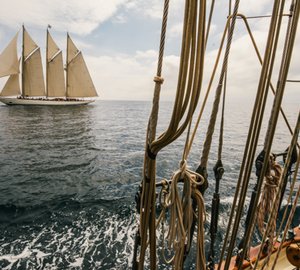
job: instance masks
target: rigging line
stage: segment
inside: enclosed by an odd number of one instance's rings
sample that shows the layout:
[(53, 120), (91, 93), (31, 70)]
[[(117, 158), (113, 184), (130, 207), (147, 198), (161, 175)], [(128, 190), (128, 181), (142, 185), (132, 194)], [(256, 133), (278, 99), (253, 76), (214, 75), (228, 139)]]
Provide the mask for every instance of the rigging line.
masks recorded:
[(215, 98), (212, 111), (211, 116), (208, 127), (205, 142), (203, 148), (202, 155), (199, 167), (206, 168), (211, 144), (212, 140), (212, 136), (214, 132), (214, 129), (216, 120), (216, 116), (218, 112), (218, 110), (220, 99), (220, 95), (223, 83), (225, 73), (227, 69), (228, 63), (229, 54), (231, 46), (233, 34), (235, 26), (236, 18), (238, 12), (239, 0), (236, 0), (234, 9), (233, 16), (229, 30), (228, 38), (226, 46), (225, 53), (222, 66), (219, 82), (217, 89), (216, 88)]
[[(271, 15), (261, 15), (259, 16), (247, 16), (244, 18), (249, 19), (265, 18), (270, 18), (273, 16)], [(290, 17), (290, 14), (283, 14), (280, 16), (286, 17)], [(241, 19), (240, 17), (239, 19)]]
[[(269, 229), (269, 223), (271, 219), (275, 216), (277, 211), (281, 192), (280, 193), (283, 183), (282, 179), (286, 176), (288, 169), (288, 165), (290, 162), (292, 156), (293, 148), (295, 147), (299, 133), (300, 127), (300, 113), (298, 114), (297, 125), (296, 123), (294, 134), (291, 141), (291, 146), (288, 152), (288, 153), (284, 167), (283, 173), (282, 173), (280, 181), (280, 185), (277, 192), (275, 202), (274, 201), (275, 206), (272, 209), (271, 214), (268, 220), (267, 225), (266, 232), (263, 237), (262, 242), (264, 244), (267, 236), (267, 232)], [(259, 259), (261, 256), (263, 248), (263, 245), (261, 245), (257, 257), (258, 258), (254, 266), (254, 269), (256, 269)]]
[[(218, 53), (209, 84), (208, 85), (204, 99), (196, 122), (193, 131), (189, 144), (187, 153), (189, 153), (191, 149), (195, 136), (201, 120), (202, 116), (211, 88), (214, 78), (219, 61), (225, 38), (225, 34), (228, 27), (229, 22), (232, 18), (232, 16), (229, 16), (227, 20), (221, 41)], [(238, 14), (238, 18), (243, 20), (244, 22), (252, 42), (258, 58), (261, 64), (262, 64), (262, 59), (260, 54), (254, 38), (251, 31), (249, 24), (247, 21), (247, 17), (242, 14)], [(281, 113), (288, 128), (292, 136), (292, 129), (284, 112), (281, 108)], [(274, 95), (275, 93), (274, 87), (272, 83), (270, 83), (270, 87), (273, 93)], [(287, 80), (287, 82), (300, 82), (300, 81), (296, 80)], [(299, 149), (300, 148), (298, 143), (297, 145)]]
[[(291, 59), (296, 35), (300, 9), (300, 2), (296, 0), (296, 3), (294, 7), (295, 9), (293, 13), (292, 20), (290, 25), (290, 29), (288, 29), (288, 41), (286, 46), (286, 50), (284, 53), (284, 57), (282, 60), (279, 77), (278, 87), (277, 89), (273, 107), (269, 124), (268, 135), (268, 139), (265, 143), (265, 150), (267, 155), (270, 151), (273, 138), (275, 132), (276, 124), (279, 112), (278, 108), (279, 108), (281, 103), (284, 91), (286, 78), (287, 76), (290, 63)], [(291, 157), (294, 148), (294, 144), (296, 144), (298, 136), (299, 130), (293, 135), (293, 137), (297, 136), (294, 143), (289, 150), (290, 156)], [(278, 206), (272, 209), (272, 215), (275, 215), (275, 212), (277, 212)], [(253, 224), (255, 220), (255, 213), (253, 213), (253, 217), (250, 221), (250, 224)], [(264, 164), (263, 169), (264, 173), (268, 164)], [(287, 166), (285, 166), (285, 170), (283, 174), (285, 176), (287, 172)], [(298, 118), (297, 127), (299, 128), (300, 125), (299, 120), (299, 116)], [(267, 236), (265, 233), (263, 240), (264, 241)], [(259, 253), (260, 256), (262, 250), (262, 246)], [(286, 163), (289, 164), (289, 160), (287, 159)], [(269, 225), (268, 223), (267, 230), (268, 230)], [(282, 187), (283, 183), (282, 181), (281, 185)], [(277, 195), (279, 196), (279, 191)]]
[[(272, 110), (267, 133), (264, 149), (266, 154), (265, 159), (270, 153), (272, 144), (275, 131), (280, 108), (282, 100), (285, 87), (285, 83), (291, 59), (296, 34), (300, 8), (300, 3), (298, 0), (295, 6), (295, 10), (290, 26), (288, 30), (288, 41), (285, 48), (281, 65), (278, 84)], [(253, 211), (250, 218), (250, 224), (252, 224), (252, 228), (246, 233), (245, 247), (250, 238), (250, 232), (253, 231), (253, 225), (256, 217)], [(263, 164), (262, 172), (260, 178), (265, 174), (267, 166), (267, 162)], [(258, 188), (258, 193), (259, 195), (261, 189), (262, 179), (260, 184)], [(258, 201), (258, 195), (255, 201), (254, 208), (256, 208)], [(243, 250), (243, 255), (245, 255), (245, 250)], [(275, 213), (275, 207), (272, 211)], [(262, 248), (261, 246), (260, 253), (261, 255)], [(289, 150), (292, 152), (293, 148)], [(270, 227), (268, 223), (267, 228)], [(264, 237), (266, 239), (266, 233)], [(279, 29), (280, 23), (278, 27)], [(278, 208), (277, 206), (276, 212)]]
[[(287, 221), (286, 224), (281, 242), (280, 241), (280, 245), (278, 248), (275, 259), (272, 266), (272, 270), (274, 270), (276, 264), (280, 253), (282, 249), (282, 246), (286, 238), (287, 233), (289, 229), (297, 206), (297, 202), (300, 195), (300, 186), (299, 184), (298, 189), (297, 194), (296, 194), (293, 205), (291, 210)], [(298, 171), (299, 169), (300, 157), (298, 154), (298, 157), (296, 165), (293, 179), (293, 183), (297, 182), (296, 181)], [(292, 194), (292, 191), (291, 192)], [(286, 215), (286, 212), (285, 213)], [(277, 241), (277, 238), (276, 239)]]
[[(202, 1), (200, 6), (199, 25), (198, 37), (199, 51), (196, 63), (196, 69), (197, 73), (194, 77), (195, 81), (194, 93), (192, 95), (190, 109), (185, 122), (174, 135), (174, 129), (170, 128), (153, 143), (151, 143), (151, 151), (155, 154), (166, 145), (175, 139), (175, 136), (179, 136), (184, 130), (192, 113), (194, 112), (199, 95), (199, 84), (202, 80), (203, 60), (203, 47), (205, 19), (205, 1)], [(154, 205), (155, 197), (155, 160), (153, 160), (145, 152), (145, 157), (144, 162), (145, 166), (144, 171), (145, 176), (144, 179), (144, 184), (152, 188), (150, 192), (146, 192), (142, 188), (142, 194), (141, 215), (146, 219), (141, 218), (141, 221), (145, 223), (146, 229), (150, 220), (150, 232), (155, 229), (155, 203)], [(187, 41), (189, 45), (193, 33), (192, 28), (194, 27), (197, 20), (197, 16), (192, 16), (195, 12), (196, 0), (191, 3), (187, 2), (186, 4), (186, 8), (189, 12), (184, 24), (187, 31)], [(181, 70), (183, 66), (187, 67), (189, 54), (185, 53), (190, 51), (188, 50), (184, 50), (184, 58), (181, 62)], [(178, 125), (180, 119), (177, 112), (175, 119), (175, 125)], [(153, 208), (148, 210), (149, 207), (142, 207), (145, 206), (144, 201)], [(151, 267), (155, 268), (156, 266), (150, 259)], [(150, 254), (154, 254), (154, 250), (150, 247)], [(180, 101), (182, 101), (182, 94), (179, 92)], [(142, 256), (145, 257), (145, 250), (142, 250), (143, 252)], [(182, 92), (185, 89), (178, 89)], [(155, 144), (159, 146), (155, 149)], [(147, 236), (147, 232), (143, 232), (146, 236)], [(148, 216), (150, 211), (151, 218)], [(144, 210), (147, 214), (143, 213)], [(179, 78), (181, 78), (180, 74)]]
[[(256, 43), (252, 33), (248, 21), (247, 23), (247, 19), (244, 15), (240, 14), (239, 15), (241, 19), (243, 19), (244, 22), (247, 30), (249, 34), (251, 40), (256, 53), (260, 63), (261, 64), (263, 63), (261, 55), (259, 51)], [(284, 112), (283, 108), (281, 108), (280, 111), (290, 133), (293, 135), (293, 131)], [(270, 83), (270, 87), (273, 94), (275, 95), (275, 89), (272, 83)], [(297, 144), (298, 148), (300, 148), (299, 144)]]
[[(178, 102), (182, 104), (182, 101), (184, 90), (182, 86), (186, 86), (182, 82), (182, 80), (179, 80), (179, 86), (176, 97), (177, 104), (174, 107), (171, 123), (175, 124), (175, 126), (170, 124), (166, 132), (165, 132), (152, 144), (151, 148), (154, 152), (158, 151), (168, 144), (172, 142), (180, 136), (183, 132), (189, 123), (190, 119), (194, 112), (196, 108), (198, 101), (200, 93), (203, 75), (204, 46), (205, 20), (205, 1), (201, 1), (199, 8), (198, 33), (197, 41), (198, 45), (197, 46), (196, 63), (194, 69), (190, 72), (195, 72), (193, 78), (193, 88), (188, 112), (186, 114), (186, 118), (183, 122), (178, 128), (178, 126), (181, 120), (181, 115), (183, 115), (183, 112), (178, 112), (178, 107), (180, 108), (182, 106), (178, 106)], [(179, 78), (181, 78), (185, 81), (186, 79), (180, 75)], [(185, 58), (185, 62), (189, 61)], [(182, 55), (186, 58), (185, 54)], [(187, 67), (186, 63), (184, 67)], [(194, 56), (190, 56), (193, 58)], [(195, 24), (195, 17), (194, 22)]]
[(232, 16), (230, 16), (227, 20), (221, 41), (217, 56), (214, 66), (212, 74), (208, 85), (204, 99), (196, 122), (193, 131), (189, 144), (187, 154), (188, 155), (191, 149), (197, 130), (199, 126), (200, 121), (202, 117), (203, 112), (208, 98), (216, 72), (219, 62), (225, 39), (228, 27), (229, 27), (230, 21), (232, 18)]
[[(150, 207), (153, 213), (154, 209), (155, 191), (155, 160), (150, 159), (147, 154), (148, 145), (155, 139), (156, 133), (157, 121), (159, 106), (159, 102), (161, 86), (163, 79), (161, 79), (163, 58), (164, 52), (166, 31), (167, 25), (168, 16), (169, 0), (165, 0), (164, 5), (163, 17), (161, 29), (160, 47), (159, 52), (157, 71), (155, 79), (155, 85), (152, 109), (149, 120), (148, 125), (146, 138), (144, 164), (144, 178), (142, 182), (142, 189), (140, 211), (140, 224), (138, 233), (137, 238), (141, 239), (140, 240), (140, 251), (139, 262), (137, 262), (137, 258), (134, 258), (134, 265), (140, 269), (143, 269), (146, 249), (147, 237), (147, 232), (148, 226), (150, 227), (149, 221), (150, 217)], [(154, 238), (154, 244), (151, 240), (152, 243), (150, 248), (153, 250), (155, 245), (155, 229), (153, 233), (149, 232), (153, 240)], [(153, 256), (153, 251), (151, 253), (151, 261), (155, 261), (155, 256)], [(146, 179), (150, 179), (149, 184)], [(153, 220), (152, 222), (152, 228), (153, 226)]]
[(212, 18), (214, 9), (215, 1), (216, 0), (212, 0), (211, 5), (209, 16), (209, 18), (206, 32), (205, 43), (205, 48), (207, 45), (208, 39), (210, 31), (211, 23)]
[[(208, 269), (212, 270), (215, 269), (215, 240), (217, 233), (218, 229), (219, 211), (220, 202), (219, 185), (224, 173), (224, 170), (222, 162), (223, 135), (224, 131), (224, 124), (225, 104), (226, 98), (227, 76), (227, 69), (225, 72), (223, 90), (223, 95), (222, 106), (220, 126), (219, 140), (218, 149), (217, 161), (213, 169), (215, 177), (215, 190), (213, 195), (211, 212), (210, 235), (210, 249), (208, 255)], [(229, 6), (229, 14), (230, 16), (231, 3)]]
[[(230, 258), (231, 258), (234, 246), (237, 233), (242, 212), (242, 207), (244, 203), (249, 179), (249, 177), (244, 176), (245, 170), (249, 175), (250, 168), (253, 162), (255, 149), (254, 149), (257, 144), (258, 139), (258, 135), (261, 125), (262, 117), (266, 101), (267, 83), (267, 78), (270, 78), (270, 67), (272, 67), (271, 55), (274, 54), (274, 50), (273, 45), (276, 26), (277, 20), (277, 15), (279, 7), (279, 1), (275, 1), (273, 11), (274, 16), (272, 18), (269, 31), (266, 49), (265, 58), (262, 69), (255, 102), (245, 148), (239, 176), (238, 181), (238, 187), (237, 187), (231, 212), (230, 216), (232, 219), (235, 213), (236, 213), (234, 224), (232, 231), (231, 239), (229, 242), (229, 247), (228, 252), (225, 263), (225, 268), (229, 267)], [(229, 234), (229, 230), (227, 230), (222, 250), (222, 254), (224, 254), (226, 247)], [(236, 208), (237, 199), (239, 196), (240, 192), (240, 196), (239, 203), (237, 209)], [(228, 229), (231, 229), (232, 224), (229, 224)], [(243, 185), (240, 187), (241, 183)], [(219, 262), (222, 263), (222, 260)]]
[(299, 83), (300, 81), (300, 80), (293, 80), (290, 79), (286, 80), (286, 82), (297, 83)]

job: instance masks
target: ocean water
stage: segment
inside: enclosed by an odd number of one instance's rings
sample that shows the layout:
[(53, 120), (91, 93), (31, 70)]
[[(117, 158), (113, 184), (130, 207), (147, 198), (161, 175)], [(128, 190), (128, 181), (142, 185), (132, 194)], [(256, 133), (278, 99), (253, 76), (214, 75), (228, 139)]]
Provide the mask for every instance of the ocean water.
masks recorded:
[[(146, 127), (151, 107), (151, 102), (117, 101), (99, 101), (88, 106), (68, 107), (11, 107), (0, 104), (0, 269), (131, 269), (133, 245), (137, 224), (134, 196), (141, 181)], [(225, 232), (235, 189), (235, 185), (242, 156), (251, 113), (249, 108), (242, 106), (237, 102), (228, 107), (225, 123), (223, 158), (225, 173), (221, 183), (221, 208), (217, 246), (221, 243), (222, 236)], [(183, 149), (185, 135), (162, 151), (157, 157), (157, 180), (171, 177), (173, 171), (177, 169)], [(203, 117), (188, 164), (191, 169), (196, 169), (200, 156), (208, 119), (209, 110)], [(218, 128), (217, 126), (209, 167), (210, 186), (205, 196), (207, 216), (209, 221), (214, 182), (212, 168), (216, 159)], [(161, 102), (158, 131), (163, 131), (167, 125), (172, 111), (173, 102)], [(276, 152), (285, 150), (291, 139), (282, 121), (278, 125), (283, 128), (276, 136), (274, 143)], [(299, 108), (297, 103), (289, 106), (288, 116), (294, 126)], [(193, 259), (196, 254), (192, 253), (186, 264), (186, 269), (194, 269)], [(162, 262), (158, 269), (169, 269)], [(249, 185), (254, 186), (255, 176)], [(262, 148), (263, 130), (260, 145)], [(209, 225), (207, 221), (206, 231)]]

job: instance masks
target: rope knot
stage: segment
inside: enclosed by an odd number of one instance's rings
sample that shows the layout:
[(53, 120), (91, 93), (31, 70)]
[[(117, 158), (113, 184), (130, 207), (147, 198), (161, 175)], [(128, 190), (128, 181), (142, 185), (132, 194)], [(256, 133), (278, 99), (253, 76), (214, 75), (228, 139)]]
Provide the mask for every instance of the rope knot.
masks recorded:
[(153, 80), (154, 80), (154, 82), (159, 84), (163, 84), (164, 80), (163, 78), (159, 76), (155, 76)]

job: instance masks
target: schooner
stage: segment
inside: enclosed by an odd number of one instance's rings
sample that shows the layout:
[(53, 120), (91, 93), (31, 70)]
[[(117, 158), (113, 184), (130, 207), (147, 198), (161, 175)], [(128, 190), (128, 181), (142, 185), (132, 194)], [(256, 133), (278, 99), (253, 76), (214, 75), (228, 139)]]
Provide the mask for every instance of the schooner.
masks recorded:
[[(0, 77), (9, 76), (0, 94), (0, 101), (8, 105), (81, 105), (90, 103), (94, 101), (93, 97), (97, 97), (98, 95), (81, 52), (77, 48), (68, 33), (67, 36), (67, 46), (66, 65), (64, 69), (63, 62), (62, 52), (58, 47), (47, 29), (46, 50), (46, 84), (44, 81), (43, 69), (40, 48), (33, 40), (23, 25), (21, 68), (20, 72), (20, 61), (17, 54), (17, 46), (18, 32), (15, 36), (4, 50), (0, 56)], [(64, 70), (66, 70), (66, 83), (65, 80)], [(21, 88), (20, 85), (20, 75), (21, 73)]]

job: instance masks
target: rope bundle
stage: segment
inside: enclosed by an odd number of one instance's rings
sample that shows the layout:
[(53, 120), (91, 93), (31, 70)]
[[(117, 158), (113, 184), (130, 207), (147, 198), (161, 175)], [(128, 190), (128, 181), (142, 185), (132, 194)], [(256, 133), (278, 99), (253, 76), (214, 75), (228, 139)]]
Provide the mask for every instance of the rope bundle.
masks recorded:
[[(197, 214), (193, 212), (192, 199), (194, 197), (198, 208), (198, 226), (197, 249), (198, 249), (197, 256), (197, 269), (205, 269), (205, 258), (203, 253), (204, 247), (204, 241), (203, 236), (205, 216), (205, 210), (204, 201), (202, 195), (198, 190), (197, 186), (203, 185), (204, 179), (202, 176), (186, 168), (186, 163), (185, 161), (181, 163), (181, 168), (173, 174), (170, 190), (168, 197), (168, 204), (170, 208), (170, 225), (168, 234), (169, 248), (174, 248), (175, 252), (175, 258), (173, 264), (175, 269), (182, 269), (182, 267), (185, 251), (190, 249), (191, 243), (191, 229), (193, 221), (193, 216)], [(178, 186), (178, 182), (183, 182), (183, 190), (181, 196)]]
[[(262, 236), (266, 231), (265, 224), (265, 220), (268, 220), (268, 218), (274, 205), (274, 200), (275, 202), (278, 187), (282, 170), (281, 166), (275, 161), (274, 156), (271, 155), (269, 159), (269, 164), (270, 164), (265, 176), (265, 180), (260, 199), (258, 206), (257, 221), (258, 228)], [(268, 234), (269, 234), (269, 238), (268, 255), (272, 251), (273, 241), (274, 236), (276, 231), (276, 221), (277, 215), (273, 215), (275, 216), (269, 221), (270, 227)]]

